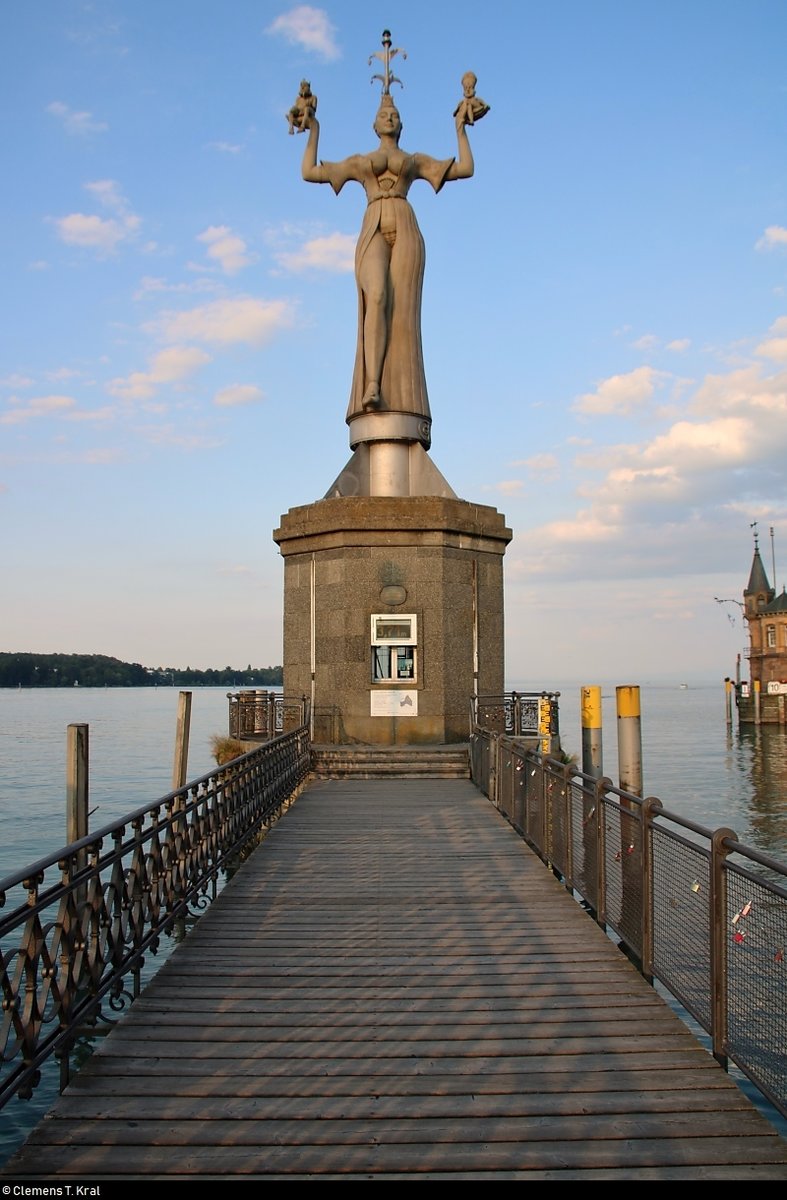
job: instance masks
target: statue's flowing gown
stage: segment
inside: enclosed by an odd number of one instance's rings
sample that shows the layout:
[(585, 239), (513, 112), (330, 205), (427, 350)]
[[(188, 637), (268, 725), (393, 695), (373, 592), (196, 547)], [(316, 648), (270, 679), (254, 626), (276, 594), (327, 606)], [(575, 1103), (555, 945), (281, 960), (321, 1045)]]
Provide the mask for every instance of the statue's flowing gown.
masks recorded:
[(363, 412), (363, 399), (367, 385), (364, 348), (365, 303), (361, 284), (364, 257), (375, 233), (381, 228), (395, 230), (390, 259), (388, 299), (388, 338), (380, 382), (381, 402), (375, 411), (403, 412), (430, 419), (421, 340), (421, 304), (425, 259), (425, 246), (414, 212), (406, 197), (414, 179), (425, 179), (439, 192), (454, 159), (436, 160), (424, 154), (406, 155), (398, 175), (387, 169), (380, 176), (375, 170), (377, 155), (356, 155), (338, 163), (322, 163), (327, 179), (337, 194), (348, 180), (362, 183), (367, 195), (367, 207), (356, 249), (355, 270), (358, 287), (358, 331), (356, 355), (347, 420)]

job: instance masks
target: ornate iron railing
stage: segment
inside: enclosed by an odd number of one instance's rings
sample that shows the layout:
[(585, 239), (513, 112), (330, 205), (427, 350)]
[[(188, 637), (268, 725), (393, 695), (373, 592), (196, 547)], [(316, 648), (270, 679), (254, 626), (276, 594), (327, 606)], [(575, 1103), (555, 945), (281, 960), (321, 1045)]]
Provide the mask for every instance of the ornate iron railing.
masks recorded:
[(222, 767), (0, 881), (0, 906), (13, 905), (0, 919), (0, 981), (2, 992), (0, 1107), (14, 1094), (30, 1096), (45, 1060), (54, 1053), (61, 1061), (61, 1083), (67, 1080), (69, 1055), (81, 1031), (113, 1019), (136, 996), (146, 954), (156, 954), (161, 938), (214, 898), (219, 878), (254, 840), (308, 774), (310, 761), (309, 731), (305, 726), (269, 742)]
[(786, 1117), (787, 1110), (787, 866), (740, 843), (732, 829), (712, 831), (665, 809), (657, 798), (641, 799), (615, 788), (609, 779), (593, 780), (571, 764), (561, 764), (492, 731), (475, 728), (471, 738), (471, 772), (474, 781), (576, 896), (582, 898), (600, 924), (614, 931), (648, 980), (657, 979), (710, 1036), (712, 1052), (725, 1066), (728, 1057)]
[(230, 737), (241, 740), (250, 738), (269, 739), (306, 724), (308, 720), (308, 701), (306, 697), (294, 698), (284, 696), (276, 692), (261, 690), (252, 690), (228, 694), (229, 710), (228, 732)]

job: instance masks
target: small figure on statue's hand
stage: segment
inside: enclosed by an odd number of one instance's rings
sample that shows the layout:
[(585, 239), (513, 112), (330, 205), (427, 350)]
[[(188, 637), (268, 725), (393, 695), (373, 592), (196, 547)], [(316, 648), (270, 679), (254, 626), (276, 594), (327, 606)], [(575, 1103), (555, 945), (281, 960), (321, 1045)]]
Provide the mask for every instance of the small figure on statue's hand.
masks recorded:
[(288, 131), (291, 136), (296, 132), (304, 132), (308, 127), (309, 119), (315, 115), (318, 103), (317, 98), (311, 91), (310, 81), (303, 79), (300, 84), (299, 93), (290, 109), (286, 115), (289, 127)]
[(454, 112), (458, 125), (474, 125), (475, 121), (479, 120), (489, 112), (489, 106), (481, 98), (476, 96), (475, 90), (477, 82), (477, 77), (472, 71), (468, 71), (462, 76), (463, 98)]

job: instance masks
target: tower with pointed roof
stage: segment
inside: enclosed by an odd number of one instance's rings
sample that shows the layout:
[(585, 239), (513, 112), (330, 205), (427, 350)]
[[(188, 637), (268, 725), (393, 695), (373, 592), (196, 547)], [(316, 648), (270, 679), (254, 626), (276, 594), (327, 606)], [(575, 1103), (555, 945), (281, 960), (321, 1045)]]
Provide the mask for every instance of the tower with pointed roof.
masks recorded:
[[(753, 557), (748, 583), (743, 593), (745, 618), (749, 634), (749, 650), (750, 692), (760, 692), (760, 719), (766, 723), (784, 723), (787, 704), (787, 593), (784, 588), (778, 596), (770, 583), (760, 553), (756, 531)], [(740, 718), (744, 724), (755, 718), (751, 701), (741, 705)]]

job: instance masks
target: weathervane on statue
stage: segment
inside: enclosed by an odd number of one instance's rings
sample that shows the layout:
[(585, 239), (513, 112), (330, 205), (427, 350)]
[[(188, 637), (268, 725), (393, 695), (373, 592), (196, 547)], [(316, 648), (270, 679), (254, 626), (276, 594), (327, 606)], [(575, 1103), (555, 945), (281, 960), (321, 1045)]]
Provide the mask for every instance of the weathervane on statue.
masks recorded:
[(370, 82), (377, 80), (383, 82), (382, 95), (390, 95), (390, 83), (397, 83), (402, 87), (404, 86), (401, 80), (390, 72), (390, 60), (399, 53), (405, 60), (408, 56), (402, 48), (392, 48), (391, 34), (389, 30), (384, 30), (382, 36), (383, 50), (374, 52), (368, 59), (369, 66), (376, 57), (384, 63), (384, 74), (373, 74)]

